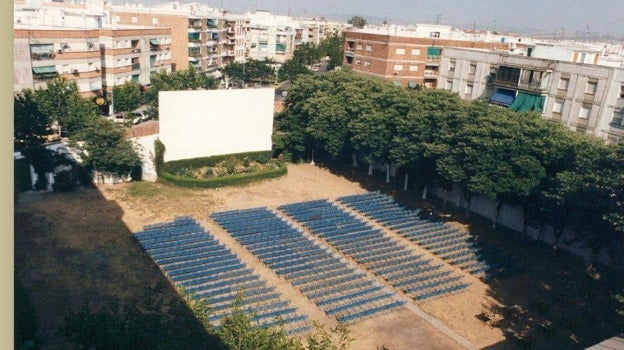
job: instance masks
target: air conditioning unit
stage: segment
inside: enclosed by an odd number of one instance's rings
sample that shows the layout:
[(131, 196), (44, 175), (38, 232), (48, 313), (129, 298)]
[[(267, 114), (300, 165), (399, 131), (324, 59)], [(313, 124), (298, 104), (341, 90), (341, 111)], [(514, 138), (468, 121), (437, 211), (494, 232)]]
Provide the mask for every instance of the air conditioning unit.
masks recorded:
[(98, 72), (102, 69), (99, 67), (95, 67), (95, 71)]
[(77, 69), (73, 69), (72, 72), (74, 74), (79, 74), (79, 70)]
[(88, 42), (87, 45), (88, 48), (90, 49), (94, 48), (94, 43), (92, 42)]

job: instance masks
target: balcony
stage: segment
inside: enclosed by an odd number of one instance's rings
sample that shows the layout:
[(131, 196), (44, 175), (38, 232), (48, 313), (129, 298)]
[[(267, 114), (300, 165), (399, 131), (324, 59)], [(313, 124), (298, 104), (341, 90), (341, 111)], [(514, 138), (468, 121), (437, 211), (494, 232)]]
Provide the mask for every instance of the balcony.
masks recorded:
[(425, 70), (424, 73), (424, 78), (429, 79), (437, 79), (438, 77), (438, 71), (434, 70)]
[(349, 57), (353, 57), (354, 56), (354, 52), (353, 48), (348, 48), (347, 50), (346, 48), (344, 52), (345, 56)]
[(201, 58), (201, 52), (199, 51), (190, 51), (188, 54), (189, 57), (197, 58)]
[(425, 63), (426, 65), (431, 66), (438, 66), (440, 63), (440, 56), (432, 55), (428, 55), (426, 58)]
[(46, 52), (44, 53), (31, 53), (31, 58), (34, 60), (40, 60), (51, 59), (55, 58), (56, 54), (53, 52)]
[(139, 70), (141, 69), (140, 64), (141, 63), (134, 63), (131, 65), (131, 69), (134, 70)]

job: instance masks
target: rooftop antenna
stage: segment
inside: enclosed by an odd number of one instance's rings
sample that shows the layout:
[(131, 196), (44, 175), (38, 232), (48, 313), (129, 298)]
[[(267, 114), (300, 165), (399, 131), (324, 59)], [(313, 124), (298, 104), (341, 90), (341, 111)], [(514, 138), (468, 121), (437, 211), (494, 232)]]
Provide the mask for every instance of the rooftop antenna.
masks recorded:
[(440, 19), (441, 21), (442, 15), (440, 14), (436, 14), (436, 17), (435, 24), (438, 25), (440, 24)]

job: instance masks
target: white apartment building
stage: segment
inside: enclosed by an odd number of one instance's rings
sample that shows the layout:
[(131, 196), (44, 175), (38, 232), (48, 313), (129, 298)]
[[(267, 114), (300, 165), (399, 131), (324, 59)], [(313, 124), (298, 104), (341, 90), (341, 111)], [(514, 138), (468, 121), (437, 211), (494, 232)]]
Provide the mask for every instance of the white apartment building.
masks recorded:
[[(576, 131), (593, 135), (614, 142), (624, 138), (624, 68), (577, 62), (581, 55), (571, 52), (567, 61), (510, 54), (506, 52), (481, 51), (462, 48), (445, 48), (440, 64), (438, 88), (450, 90), (458, 93), (464, 99), (486, 98), (492, 103), (518, 111), (534, 110), (542, 113), (544, 118), (561, 122)], [(584, 60), (600, 61), (594, 56), (590, 59), (588, 54)]]

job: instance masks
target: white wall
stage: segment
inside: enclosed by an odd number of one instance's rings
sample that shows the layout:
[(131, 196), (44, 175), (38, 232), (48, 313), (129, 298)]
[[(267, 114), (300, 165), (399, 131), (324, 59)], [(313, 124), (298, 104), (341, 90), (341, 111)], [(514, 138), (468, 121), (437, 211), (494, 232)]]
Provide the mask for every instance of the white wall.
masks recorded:
[(225, 154), (245, 152), (270, 150), (272, 146), (271, 140), (274, 109), (274, 89), (269, 88), (261, 89), (174, 91), (159, 91), (159, 99), (160, 139), (166, 147), (165, 161), (202, 157)]
[(132, 139), (133, 143), (141, 158), (142, 164), (142, 180), (153, 182), (157, 181), (157, 176), (154, 164), (154, 143), (159, 135), (150, 135), (141, 137), (137, 137)]

